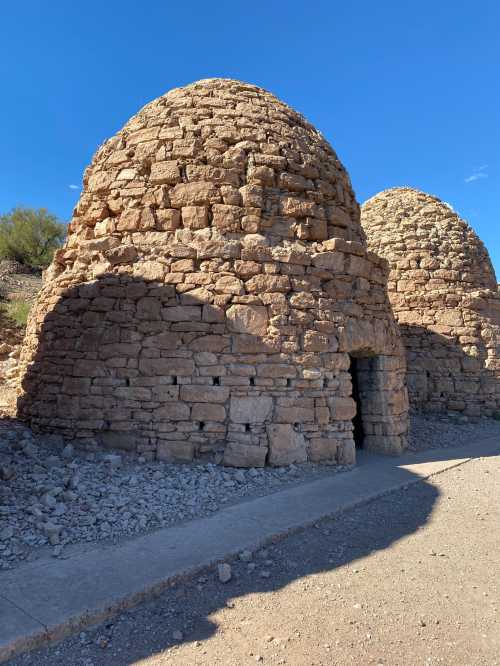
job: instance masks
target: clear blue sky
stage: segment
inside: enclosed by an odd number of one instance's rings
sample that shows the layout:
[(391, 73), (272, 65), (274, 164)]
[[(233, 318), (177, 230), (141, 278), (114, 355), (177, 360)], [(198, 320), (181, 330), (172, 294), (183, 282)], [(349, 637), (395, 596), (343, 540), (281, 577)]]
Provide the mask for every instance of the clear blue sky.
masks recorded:
[(2, 3), (0, 22), (0, 212), (4, 212), (19, 204), (48, 208), (67, 221), (79, 194), (82, 173), (99, 144), (118, 130), (142, 105), (170, 89), (203, 78), (217, 76), (241, 79), (263, 86), (300, 111), (324, 133), (349, 171), (360, 203), (385, 187), (411, 185), (443, 198), (471, 223), (489, 248), (500, 280), (500, 38), (500, 1), (422, 0), (386, 0), (291, 2), (221, 0), (188, 2), (112, 0), (73, 2), (66, 0), (20, 0)]

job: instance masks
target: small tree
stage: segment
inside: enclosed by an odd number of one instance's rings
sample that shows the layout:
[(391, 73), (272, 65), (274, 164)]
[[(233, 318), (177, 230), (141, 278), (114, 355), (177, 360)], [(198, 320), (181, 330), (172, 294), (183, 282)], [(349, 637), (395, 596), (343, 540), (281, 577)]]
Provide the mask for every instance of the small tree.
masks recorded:
[(0, 215), (0, 259), (13, 259), (21, 263), (39, 267), (46, 267), (51, 261), (55, 250), (60, 247), (64, 240), (67, 227), (45, 209), (32, 209), (19, 207), (4, 215)]

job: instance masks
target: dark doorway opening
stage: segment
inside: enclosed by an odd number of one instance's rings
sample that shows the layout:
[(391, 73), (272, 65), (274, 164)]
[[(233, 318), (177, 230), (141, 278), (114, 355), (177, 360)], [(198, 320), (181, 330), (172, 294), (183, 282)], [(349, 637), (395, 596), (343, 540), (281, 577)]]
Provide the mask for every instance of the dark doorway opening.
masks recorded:
[(359, 386), (358, 369), (358, 359), (351, 357), (350, 360), (350, 366), (349, 371), (351, 376), (352, 388), (352, 397), (356, 404), (356, 413), (352, 420), (353, 426), (353, 436), (356, 448), (360, 449), (363, 448), (364, 438), (364, 432), (362, 418), (362, 410)]

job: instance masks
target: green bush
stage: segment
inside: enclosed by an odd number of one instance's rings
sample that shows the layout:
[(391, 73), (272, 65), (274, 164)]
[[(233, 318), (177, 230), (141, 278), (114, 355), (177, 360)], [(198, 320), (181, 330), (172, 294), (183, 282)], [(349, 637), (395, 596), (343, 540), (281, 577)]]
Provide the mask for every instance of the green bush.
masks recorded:
[(21, 300), (12, 300), (14, 301), (0, 304), (1, 309), (5, 315), (19, 326), (26, 327), (28, 316), (32, 305), (29, 301)]
[(43, 268), (49, 265), (56, 249), (62, 245), (66, 234), (66, 226), (45, 209), (32, 209), (19, 207), (4, 215), (0, 215), (0, 259), (12, 259), (24, 264)]

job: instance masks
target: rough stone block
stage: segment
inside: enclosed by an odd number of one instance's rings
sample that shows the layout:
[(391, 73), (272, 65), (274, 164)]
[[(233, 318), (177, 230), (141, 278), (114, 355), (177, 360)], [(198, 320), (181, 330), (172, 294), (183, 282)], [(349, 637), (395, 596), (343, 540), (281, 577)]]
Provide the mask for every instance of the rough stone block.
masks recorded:
[(232, 396), (230, 404), (230, 421), (234, 423), (249, 424), (260, 424), (270, 419), (273, 408), (273, 402), (272, 398), (267, 396), (245, 397), (240, 397)]
[(288, 424), (272, 424), (267, 426), (267, 430), (269, 445), (269, 455), (268, 460), (269, 464), (277, 466), (295, 463), (305, 462), (307, 458), (306, 446), (304, 436), (294, 430), (292, 426)]
[(156, 185), (161, 184), (167, 184), (174, 185), (181, 182), (182, 180), (177, 160), (172, 161), (165, 161), (155, 162), (151, 165), (150, 182)]
[(290, 407), (278, 406), (276, 409), (275, 421), (279, 423), (309, 423), (314, 422), (315, 416), (314, 408), (302, 407), (297, 405), (297, 406)]
[(337, 421), (347, 421), (352, 419), (356, 413), (356, 402), (350, 397), (336, 397), (328, 399), (328, 403), (331, 413), (332, 420)]
[(312, 262), (315, 267), (331, 271), (336, 273), (343, 272), (344, 268), (344, 255), (342, 252), (328, 251), (317, 254), (313, 256)]
[(180, 399), (190, 402), (211, 403), (225, 403), (229, 397), (229, 388), (224, 387), (197, 385), (182, 385), (180, 391)]
[(190, 414), (189, 406), (180, 402), (169, 402), (154, 410), (153, 413), (153, 418), (155, 422), (160, 421), (180, 421), (189, 420)]
[(191, 462), (194, 457), (195, 451), (193, 443), (185, 441), (167, 441), (169, 442), (159, 441), (157, 449), (157, 459), (169, 462)]
[(337, 460), (338, 464), (345, 465), (350, 465), (355, 464), (356, 460), (356, 454), (354, 441), (352, 440), (343, 439), (340, 443), (337, 453)]
[(238, 467), (264, 467), (268, 450), (267, 447), (256, 446), (233, 442), (229, 442), (226, 447), (223, 458), (223, 464), (227, 466)]
[(205, 206), (186, 206), (182, 208), (182, 223), (184, 227), (196, 230), (197, 229), (201, 229), (209, 226), (208, 213), (208, 208)]
[(251, 335), (262, 336), (267, 333), (268, 319), (268, 315), (267, 308), (263, 306), (251, 305), (232, 305), (227, 309), (226, 314), (229, 329), (239, 333), (245, 333)]
[(340, 442), (338, 439), (331, 437), (324, 437), (318, 438), (314, 437), (309, 442), (309, 459), (313, 462), (317, 462), (338, 460), (338, 451), (340, 447)]
[(207, 182), (195, 182), (193, 183), (179, 183), (171, 190), (170, 195), (171, 205), (177, 208), (181, 208), (185, 206), (200, 205), (216, 203), (220, 201), (220, 194), (219, 190), (213, 183)]
[(210, 421), (223, 422), (226, 417), (226, 410), (221, 404), (216, 404), (200, 403), (202, 404), (194, 404), (192, 407), (191, 419), (194, 421)]
[(201, 321), (201, 306), (171, 306), (161, 309), (162, 318), (166, 321), (179, 322)]
[(194, 362), (190, 359), (169, 357), (165, 358), (141, 358), (139, 361), (139, 371), (142, 375), (149, 376), (191, 376), (195, 370)]

